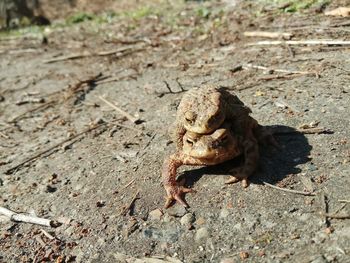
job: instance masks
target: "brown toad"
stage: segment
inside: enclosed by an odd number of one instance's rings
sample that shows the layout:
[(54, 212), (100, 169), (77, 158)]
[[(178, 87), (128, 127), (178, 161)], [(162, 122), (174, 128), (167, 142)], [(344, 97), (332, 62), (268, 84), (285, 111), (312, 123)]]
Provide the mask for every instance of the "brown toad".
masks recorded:
[(252, 111), (241, 102), (238, 97), (230, 93), (223, 88), (213, 85), (204, 85), (204, 86), (191, 89), (182, 97), (177, 112), (175, 134), (175, 140), (179, 149), (182, 147), (183, 137), (186, 131), (188, 131), (200, 134), (209, 134), (221, 126), (224, 121), (233, 121), (240, 118), (245, 118)]
[[(203, 90), (197, 89), (192, 90), (182, 99), (178, 109), (176, 137), (177, 143), (177, 152), (164, 161), (162, 173), (163, 183), (167, 193), (167, 199), (165, 207), (169, 207), (173, 200), (187, 206), (181, 196), (185, 193), (194, 191), (179, 185), (176, 181), (176, 169), (182, 165), (215, 165), (234, 158), (240, 155), (244, 155), (244, 164), (240, 167), (231, 171), (232, 177), (225, 183), (234, 183), (241, 180), (243, 188), (248, 186), (248, 177), (255, 171), (259, 157), (259, 150), (258, 141), (263, 142), (268, 142), (276, 146), (278, 146), (271, 134), (260, 125), (248, 114), (252, 111), (247, 107), (236, 97), (223, 89), (210, 86), (206, 86)], [(189, 111), (193, 118), (189, 120)]]

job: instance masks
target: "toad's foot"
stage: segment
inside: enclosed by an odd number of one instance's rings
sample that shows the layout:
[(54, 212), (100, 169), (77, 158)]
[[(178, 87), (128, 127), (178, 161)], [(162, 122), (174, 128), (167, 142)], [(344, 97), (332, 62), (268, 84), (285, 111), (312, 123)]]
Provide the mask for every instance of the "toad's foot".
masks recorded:
[(165, 186), (165, 187), (167, 194), (166, 201), (164, 207), (168, 209), (173, 202), (174, 201), (176, 201), (183, 205), (183, 206), (188, 207), (188, 205), (183, 199), (183, 195), (186, 193), (195, 192), (195, 190), (181, 186), (177, 185), (167, 185), (169, 186)]
[(237, 168), (232, 170), (229, 172), (233, 175), (225, 182), (225, 184), (229, 184), (236, 183), (240, 181), (241, 181), (242, 187), (246, 188), (247, 187), (249, 186), (249, 182), (247, 178), (248, 178), (242, 170), (241, 168)]
[(249, 182), (247, 178), (242, 178), (234, 176), (230, 176), (232, 177), (226, 181), (225, 180), (225, 184), (230, 184), (235, 183), (241, 181), (242, 187), (246, 188), (247, 187), (249, 186)]

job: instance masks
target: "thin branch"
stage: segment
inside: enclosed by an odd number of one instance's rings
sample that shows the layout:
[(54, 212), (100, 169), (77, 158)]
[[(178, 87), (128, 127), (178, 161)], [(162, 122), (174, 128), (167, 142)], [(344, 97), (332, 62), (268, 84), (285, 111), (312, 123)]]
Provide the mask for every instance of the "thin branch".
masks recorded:
[(127, 118), (127, 119), (136, 124), (137, 123), (141, 120), (140, 119), (135, 117), (121, 109), (111, 102), (107, 100), (101, 96), (99, 96), (100, 101), (101, 100), (114, 109), (120, 113)]
[[(118, 57), (124, 56), (130, 54), (130, 53), (140, 51), (145, 49), (145, 45), (143, 43), (143, 45), (124, 47), (112, 50), (98, 52), (96, 53), (87, 52), (83, 53), (78, 53), (65, 56), (58, 57), (47, 60), (46, 60), (42, 63), (52, 63), (62, 61), (77, 59), (86, 57), (99, 56), (106, 56), (116, 54), (116, 55), (119, 54), (119, 56)], [(118, 53), (123, 53), (121, 54)]]
[(135, 179), (134, 179), (132, 180), (128, 183), (128, 184), (123, 187), (122, 188), (123, 191), (125, 189), (135, 182)]
[(26, 159), (22, 161), (18, 164), (12, 167), (5, 171), (5, 174), (10, 174), (25, 164), (30, 162), (53, 150), (67, 142), (72, 140), (82, 135), (98, 128), (103, 125), (105, 125), (105, 123), (100, 123), (81, 132), (54, 145), (38, 153), (33, 156)]
[(250, 46), (279, 45), (319, 45), (330, 46), (328, 45), (346, 46), (350, 45), (350, 41), (336, 40), (324, 40), (320, 39), (322, 40), (296, 40), (276, 41), (260, 41), (246, 44), (246, 46)]
[(294, 190), (285, 188), (278, 187), (276, 186), (263, 181), (262, 182), (263, 184), (272, 188), (275, 189), (286, 192), (296, 194), (308, 196), (315, 196), (316, 194), (311, 192), (307, 192)]
[(338, 202), (346, 203), (350, 203), (350, 200), (338, 200)]
[(296, 130), (298, 132), (304, 134), (333, 134), (334, 132), (333, 130), (325, 128), (320, 127), (320, 128), (315, 127), (315, 128), (300, 129), (300, 128)]
[(247, 37), (257, 37), (274, 38), (278, 38), (289, 39), (294, 35), (291, 33), (280, 32), (276, 32), (258, 31), (248, 31), (243, 33), (243, 35)]
[(0, 131), (0, 136), (6, 139), (10, 139), (10, 137), (5, 134), (4, 133)]
[(17, 121), (22, 118), (29, 113), (30, 113), (40, 110), (45, 109), (51, 106), (55, 102), (53, 101), (49, 101), (45, 103), (41, 105), (40, 105), (37, 107), (35, 107), (25, 112), (20, 114), (8, 121), (8, 123), (13, 123)]
[(273, 73), (273, 72), (277, 72), (291, 74), (301, 74), (305, 75), (310, 74), (315, 74), (314, 72), (304, 71), (296, 71), (281, 69), (275, 69), (262, 66), (250, 64), (245, 64), (247, 65), (243, 65), (243, 69), (257, 69), (267, 71)]
[(319, 213), (323, 216), (327, 218), (336, 219), (350, 219), (350, 215), (348, 214), (341, 215), (337, 214), (323, 213)]
[(57, 239), (55, 237), (50, 234), (46, 231), (42, 229), (40, 229), (40, 232), (45, 235), (45, 236), (51, 240)]
[(56, 227), (57, 225), (57, 223), (55, 221), (38, 217), (25, 214), (19, 214), (8, 209), (3, 207), (0, 207), (0, 214), (1, 214), (7, 217), (12, 221), (17, 222), (22, 222), (40, 225), (50, 227)]

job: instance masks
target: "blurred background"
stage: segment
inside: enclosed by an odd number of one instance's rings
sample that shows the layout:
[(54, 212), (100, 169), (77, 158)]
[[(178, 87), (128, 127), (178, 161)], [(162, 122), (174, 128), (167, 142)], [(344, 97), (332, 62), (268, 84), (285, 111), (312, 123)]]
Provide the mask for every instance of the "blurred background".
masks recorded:
[(150, 6), (156, 5), (162, 0), (96, 0), (92, 1), (86, 0), (17, 0), (0, 0), (0, 29), (4, 30), (14, 28), (36, 24), (37, 25), (47, 25), (54, 21), (62, 21), (81, 22), (81, 20), (85, 20), (92, 19), (93, 15), (101, 13), (107, 13), (111, 16), (118, 13), (128, 10), (135, 7), (141, 7), (145, 5)]

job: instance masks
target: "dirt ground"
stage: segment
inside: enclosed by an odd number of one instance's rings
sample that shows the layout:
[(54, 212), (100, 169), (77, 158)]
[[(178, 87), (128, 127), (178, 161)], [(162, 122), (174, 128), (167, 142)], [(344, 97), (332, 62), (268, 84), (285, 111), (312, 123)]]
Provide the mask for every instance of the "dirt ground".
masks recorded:
[[(350, 192), (349, 163), (350, 45), (300, 44), (256, 45), (260, 41), (275, 41), (284, 40), (244, 36), (244, 31), (267, 31), (291, 33), (291, 40), (350, 40), (349, 18), (325, 16), (323, 8), (330, 10), (345, 3), (336, 0), (326, 6), (317, 5), (292, 13), (283, 12), (282, 5), (251, 2), (210, 1), (181, 3), (165, 2), (153, 8), (114, 18), (108, 22), (89, 21), (64, 27), (49, 27), (40, 32), (2, 37), (0, 43), (0, 206), (19, 212), (31, 213), (60, 222), (59, 227), (45, 227), (33, 224), (12, 222), (0, 216), (0, 262), (305, 262), (350, 262)], [(260, 166), (247, 190), (239, 184), (224, 185), (227, 174), (225, 166), (209, 167), (185, 167), (180, 171), (186, 177), (186, 184), (198, 191), (185, 197), (191, 208), (186, 209), (177, 204), (167, 210), (163, 209), (165, 192), (161, 183), (160, 174), (163, 159), (176, 150), (168, 134), (169, 128), (175, 119), (176, 108), (184, 91), (203, 83), (214, 83), (227, 87), (252, 109), (254, 118), (264, 125), (325, 128), (329, 133), (275, 135), (282, 149), (262, 148)], [(287, 189), (315, 193), (311, 196), (286, 192), (263, 185), (262, 181)], [(132, 121), (106, 103), (103, 97), (140, 121)]]

